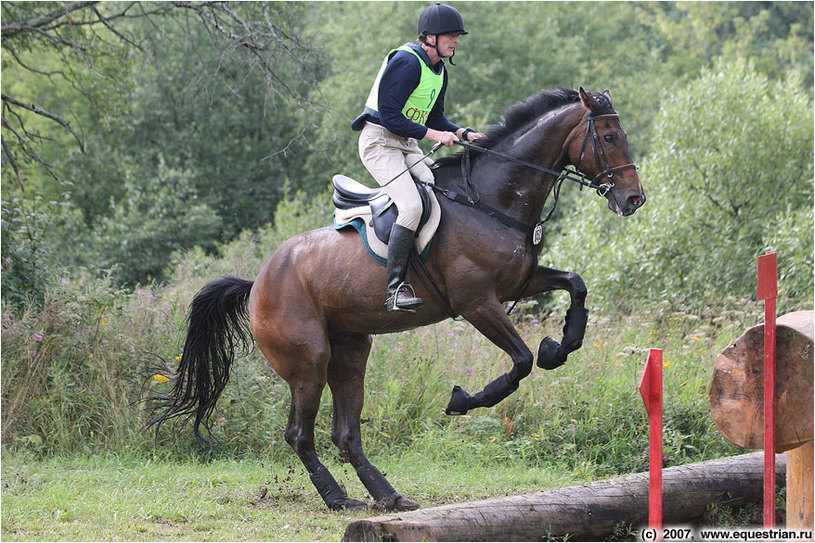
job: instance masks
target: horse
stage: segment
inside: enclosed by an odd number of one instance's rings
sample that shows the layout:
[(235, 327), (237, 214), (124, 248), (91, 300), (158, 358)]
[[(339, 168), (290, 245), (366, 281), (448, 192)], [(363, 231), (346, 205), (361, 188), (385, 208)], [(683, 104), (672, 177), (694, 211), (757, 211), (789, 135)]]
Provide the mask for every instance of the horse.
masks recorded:
[(368, 255), (356, 231), (328, 226), (296, 235), (280, 245), (253, 281), (224, 275), (201, 288), (190, 304), (184, 350), (170, 389), (154, 406), (154, 418), (147, 424), (159, 427), (173, 417), (192, 418), (195, 437), (209, 443), (209, 422), (239, 348), (250, 349), (253, 339), (276, 373), (290, 386), (291, 404), (284, 438), (305, 466), (311, 481), (330, 510), (366, 509), (366, 502), (349, 497), (320, 460), (315, 449), (314, 429), (322, 392), (327, 383), (333, 396), (332, 440), (380, 508), (397, 511), (416, 510), (420, 504), (399, 494), (363, 452), (360, 427), (365, 372), (373, 335), (409, 330), (460, 315), (509, 356), (512, 368), (473, 395), (456, 386), (446, 412), (452, 415), (495, 405), (515, 391), (533, 368), (534, 356), (514, 328), (502, 304), (553, 290), (565, 290), (571, 295), (561, 342), (547, 336), (539, 345), (538, 366), (557, 367), (582, 344), (587, 322), (586, 285), (578, 274), (538, 265), (541, 217), (546, 201), (556, 184), (569, 177), (591, 187), (608, 200), (608, 209), (621, 216), (629, 216), (645, 203), (645, 193), (630, 155), (627, 138), (607, 91), (596, 93), (561, 88), (543, 91), (505, 110), (501, 121), (463, 152), (437, 160), (433, 174), (443, 215), (424, 262), (425, 281), (415, 282), (416, 294), (427, 301), (424, 307), (412, 313), (388, 313), (383, 305), (386, 269)]

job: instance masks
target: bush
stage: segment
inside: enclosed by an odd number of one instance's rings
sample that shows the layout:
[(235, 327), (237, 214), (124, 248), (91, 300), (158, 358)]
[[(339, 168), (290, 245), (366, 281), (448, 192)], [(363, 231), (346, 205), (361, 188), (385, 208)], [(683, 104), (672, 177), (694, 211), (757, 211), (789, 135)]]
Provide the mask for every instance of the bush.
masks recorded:
[(191, 248), (198, 245), (212, 248), (211, 240), (216, 239), (221, 225), (221, 220), (211, 208), (200, 201), (188, 173), (162, 168), (159, 177), (142, 184), (131, 181), (126, 183), (126, 193), (119, 202), (111, 202), (111, 213), (102, 219), (91, 235), (91, 252), (94, 261), (86, 260), (87, 264), (102, 270), (114, 269), (118, 283), (132, 286), (162, 278), (173, 254), (183, 248)]
[(62, 268), (55, 260), (59, 252), (60, 242), (63, 246), (67, 240), (61, 240), (58, 233), (76, 229), (79, 222), (79, 213), (66, 202), (48, 201), (38, 196), (31, 199), (14, 197), (2, 202), (2, 232), (0, 236), (0, 245), (2, 249), (2, 261), (0, 265), (2, 272), (2, 301), (13, 304), (34, 303), (41, 302), (48, 283), (54, 275), (61, 272)]

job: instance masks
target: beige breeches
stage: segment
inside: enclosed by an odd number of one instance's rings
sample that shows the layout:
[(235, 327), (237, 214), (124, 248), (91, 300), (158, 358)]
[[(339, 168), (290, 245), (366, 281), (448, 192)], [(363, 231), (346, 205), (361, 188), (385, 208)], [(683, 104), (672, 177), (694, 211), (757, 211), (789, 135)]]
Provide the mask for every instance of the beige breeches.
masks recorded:
[[(415, 231), (418, 227), (422, 212), (421, 201), (413, 178), (426, 182), (433, 182), (434, 177), (429, 167), (434, 161), (424, 157), (416, 139), (399, 137), (381, 126), (367, 122), (359, 135), (359, 152), (361, 160), (370, 173), (380, 185), (385, 185), (385, 190), (397, 207), (399, 213), (396, 223), (408, 229)], [(404, 171), (408, 166), (414, 166), (408, 171)], [(387, 183), (396, 176), (396, 180)]]

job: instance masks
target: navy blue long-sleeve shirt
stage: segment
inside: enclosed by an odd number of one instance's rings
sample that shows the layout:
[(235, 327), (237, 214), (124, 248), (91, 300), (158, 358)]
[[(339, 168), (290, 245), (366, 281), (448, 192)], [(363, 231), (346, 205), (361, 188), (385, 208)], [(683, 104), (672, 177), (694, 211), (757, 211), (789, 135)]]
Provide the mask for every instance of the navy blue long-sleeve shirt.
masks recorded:
[(426, 126), (415, 123), (401, 113), (409, 97), (418, 86), (421, 78), (421, 67), (416, 56), (406, 51), (397, 51), (390, 59), (381, 77), (378, 94), (378, 112), (366, 107), (364, 111), (351, 125), (354, 130), (360, 130), (366, 121), (381, 125), (391, 132), (399, 136), (423, 139), (427, 132), (428, 127), (438, 130), (456, 132), (460, 127), (449, 121), (444, 114), (444, 101), (447, 85), (447, 73), (442, 60), (435, 65), (431, 65), (429, 57), (419, 44), (411, 43), (409, 46), (417, 52), (427, 65), (437, 73), (441, 70), (444, 74), (443, 83), (437, 99), (427, 118)]

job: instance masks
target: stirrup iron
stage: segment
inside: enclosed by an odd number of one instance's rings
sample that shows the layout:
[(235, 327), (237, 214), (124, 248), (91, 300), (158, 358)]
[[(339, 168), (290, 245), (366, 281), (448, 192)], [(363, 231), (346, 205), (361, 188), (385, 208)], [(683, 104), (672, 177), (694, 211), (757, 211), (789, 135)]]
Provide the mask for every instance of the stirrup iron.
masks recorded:
[[(421, 307), (424, 302), (416, 296), (415, 291), (409, 283), (403, 281), (399, 285), (393, 292), (389, 293), (386, 302), (386, 307), (389, 312), (407, 312), (414, 313), (416, 308)], [(400, 293), (404, 298), (400, 305), (399, 300)], [(409, 289), (410, 293), (408, 298), (408, 293), (405, 289)]]

